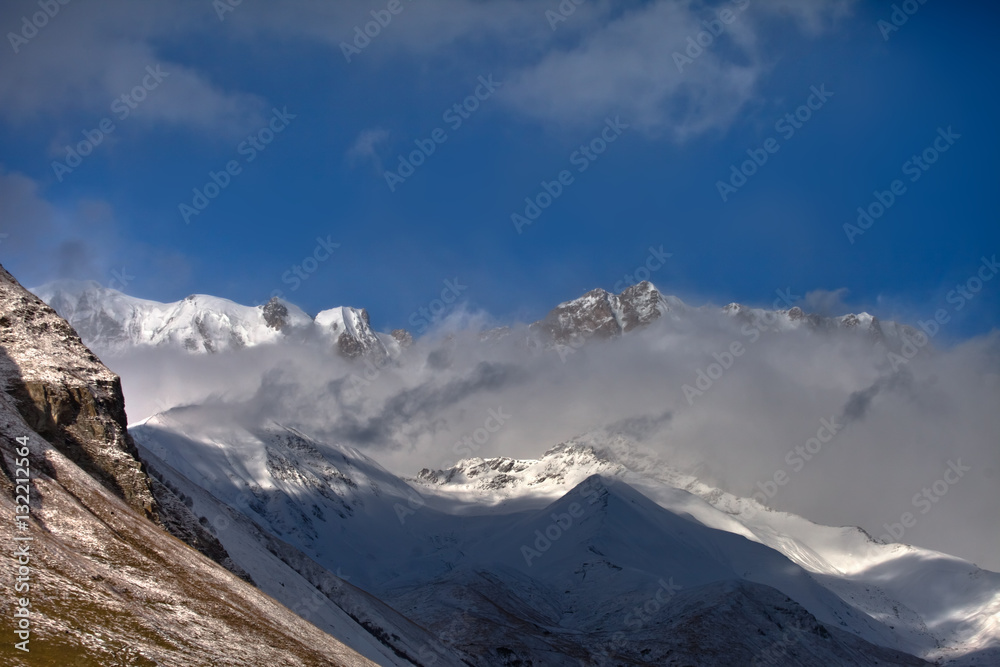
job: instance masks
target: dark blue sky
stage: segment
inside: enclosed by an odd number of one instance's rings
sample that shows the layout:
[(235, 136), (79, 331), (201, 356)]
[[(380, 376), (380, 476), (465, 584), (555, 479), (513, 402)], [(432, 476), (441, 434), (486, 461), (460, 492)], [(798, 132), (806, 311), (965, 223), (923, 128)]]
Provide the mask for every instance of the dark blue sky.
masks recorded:
[[(948, 292), (974, 275), (982, 257), (1000, 253), (998, 182), (997, 10), (992, 3), (926, 2), (885, 40), (877, 21), (891, 19), (891, 3), (769, 0), (681, 5), (669, 1), (606, 4), (589, 0), (552, 31), (545, 15), (554, 2), (402, 1), (400, 13), (348, 64), (339, 46), (388, 2), (288, 3), (275, 8), (244, 2), (220, 21), (208, 0), (153, 9), (140, 3), (69, 4), (14, 51), (10, 36), (0, 51), (0, 195), (0, 261), (29, 286), (60, 277), (90, 278), (114, 286), (141, 297), (173, 301), (196, 291), (256, 304), (276, 290), (311, 313), (337, 304), (367, 307), (377, 328), (407, 326), (411, 314), (440, 296), (446, 278), (467, 286), (462, 299), (500, 320), (539, 318), (553, 305), (597, 286), (608, 289), (646, 262), (651, 246), (673, 254), (650, 278), (661, 290), (694, 302), (771, 304), (779, 287), (809, 298), (806, 309), (866, 310), (888, 318), (921, 318), (946, 305)], [(987, 331), (1000, 324), (1000, 279), (986, 284), (948, 329), (949, 338)], [(907, 189), (852, 245), (843, 227), (898, 178)], [(440, 127), (447, 139), (393, 192), (383, 174)], [(520, 235), (510, 219), (565, 169), (573, 182)], [(724, 7), (734, 12), (718, 37), (679, 72), (672, 56)], [(779, 149), (724, 203), (716, 185), (773, 136)], [(232, 159), (241, 171), (188, 225), (179, 209)], [(52, 165), (107, 116), (116, 128), (70, 173), (56, 174)], [(959, 136), (915, 182), (903, 164), (933, 145), (941, 127)], [(273, 107), (295, 116), (252, 161), (245, 140), (270, 122)], [(791, 136), (774, 123), (807, 102), (813, 86), (833, 92)], [(573, 152), (600, 136), (608, 116), (629, 125), (593, 163)], [(38, 4), (18, 0), (0, 10), (0, 28), (18, 33)], [(317, 236), (340, 245), (297, 286), (291, 272), (317, 249)], [(112, 103), (144, 80), (150, 88), (126, 118)], [(482, 98), (459, 126), (446, 111), (478, 89)], [(503, 84), (491, 93), (477, 79), (491, 76)], [(160, 82), (147, 77), (147, 65), (168, 73)]]

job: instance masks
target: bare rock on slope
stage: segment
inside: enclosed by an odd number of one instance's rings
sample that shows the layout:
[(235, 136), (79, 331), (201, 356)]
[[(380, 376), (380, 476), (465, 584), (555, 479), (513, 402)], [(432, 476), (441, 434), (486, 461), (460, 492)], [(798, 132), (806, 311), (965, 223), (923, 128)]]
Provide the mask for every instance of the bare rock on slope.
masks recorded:
[[(13, 618), (15, 597), (30, 599), (30, 654), (16, 649), (13, 641), (0, 643), (0, 664), (9, 665), (268, 665), (368, 665), (373, 664), (163, 530), (156, 520), (209, 555), (224, 562), (229, 558), (221, 544), (200, 526), (179, 497), (147, 475), (128, 432), (119, 379), (83, 345), (73, 329), (0, 267), (0, 451), (0, 515), (0, 538), (8, 545), (28, 545), (29, 588), (13, 589), (13, 576), (0, 577), (0, 613)], [(28, 442), (30, 479), (30, 518), (21, 526), (14, 522), (15, 475), (16, 449)]]
[(0, 345), (5, 353), (3, 372), (6, 392), (14, 398), (19, 412), (30, 427), (75, 463), (138, 511), (155, 520), (157, 516), (157, 506), (134, 444), (128, 432), (120, 379), (102, 364), (82, 342), (74, 330), (53, 310), (21, 286), (7, 271), (0, 267)]

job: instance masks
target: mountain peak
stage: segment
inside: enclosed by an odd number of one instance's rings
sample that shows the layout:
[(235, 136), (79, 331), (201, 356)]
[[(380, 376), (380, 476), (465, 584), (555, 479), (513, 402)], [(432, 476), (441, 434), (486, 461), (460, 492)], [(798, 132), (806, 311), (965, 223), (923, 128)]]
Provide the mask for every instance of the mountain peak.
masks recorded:
[(332, 340), (332, 348), (346, 358), (352, 359), (371, 354), (380, 357), (389, 356), (400, 348), (404, 332), (392, 336), (379, 334), (371, 328), (368, 310), (341, 306), (326, 310), (312, 318), (294, 304), (276, 297), (259, 306), (245, 306), (227, 299), (201, 294), (191, 294), (177, 302), (163, 303), (136, 298), (91, 281), (57, 281), (38, 288), (34, 291), (74, 327), (85, 342), (103, 354), (120, 352), (135, 347), (170, 347), (196, 353), (213, 353), (278, 342), (294, 335), (312, 335)]
[(558, 304), (543, 320), (533, 324), (532, 328), (540, 331), (556, 343), (565, 344), (588, 338), (608, 339), (647, 325), (671, 310), (683, 304), (677, 298), (665, 299), (651, 282), (643, 281), (624, 289), (620, 294), (613, 294), (601, 288), (593, 289), (576, 299)]

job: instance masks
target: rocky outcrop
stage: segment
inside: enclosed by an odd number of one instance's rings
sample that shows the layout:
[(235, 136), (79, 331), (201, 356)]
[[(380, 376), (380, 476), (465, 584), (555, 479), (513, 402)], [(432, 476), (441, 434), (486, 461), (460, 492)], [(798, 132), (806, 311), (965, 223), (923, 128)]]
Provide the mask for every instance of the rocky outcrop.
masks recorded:
[[(186, 504), (189, 500), (148, 476), (127, 430), (120, 380), (88, 350), (68, 324), (0, 267), (0, 514), (15, 517), (14, 469), (29, 476), (28, 513), (17, 510), (18, 521), (0, 521), (0, 541), (27, 546), (30, 587), (18, 591), (30, 601), (30, 655), (14, 648), (14, 639), (0, 644), (0, 664), (14, 666), (72, 664), (85, 667), (111, 665), (186, 665), (212, 667), (225, 664), (373, 665), (250, 585), (246, 573), (232, 563), (221, 543), (204, 528)], [(211, 560), (229, 565), (230, 573)], [(163, 527), (191, 546), (171, 536)]]
[(406, 330), (401, 328), (391, 330), (390, 334), (393, 339), (403, 348), (409, 347), (413, 342), (412, 334)]
[(18, 410), (27, 424), (71, 460), (138, 511), (152, 519), (157, 520), (157, 505), (135, 446), (128, 432), (120, 379), (103, 365), (83, 343), (72, 328), (48, 306), (21, 286), (8, 272), (0, 267), (0, 342), (6, 356), (5, 391), (15, 399)]
[(272, 297), (272, 299), (261, 307), (264, 320), (270, 328), (280, 331), (288, 325), (289, 310), (277, 297)]
[(594, 289), (577, 299), (559, 304), (542, 320), (531, 325), (532, 329), (539, 332), (556, 343), (565, 344), (588, 338), (608, 339), (649, 324), (670, 310), (670, 306), (658, 290), (647, 280), (626, 289), (617, 295), (602, 289)]
[(20, 415), (29, 427), (106, 488), (185, 543), (242, 577), (248, 576), (233, 565), (221, 543), (199, 524), (198, 520), (170, 490), (149, 477), (128, 429), (120, 378), (104, 366), (82, 342), (73, 329), (46, 304), (22, 288), (10, 274), (0, 268), (0, 346), (6, 355), (5, 390), (14, 400)]

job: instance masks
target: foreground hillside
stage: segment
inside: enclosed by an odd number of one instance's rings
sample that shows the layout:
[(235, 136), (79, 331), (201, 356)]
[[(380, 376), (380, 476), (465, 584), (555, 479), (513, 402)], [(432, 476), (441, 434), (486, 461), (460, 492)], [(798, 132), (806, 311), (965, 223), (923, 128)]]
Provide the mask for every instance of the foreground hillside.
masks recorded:
[[(5, 618), (14, 618), (14, 597), (30, 599), (28, 653), (16, 649), (9, 633), (0, 647), (0, 664), (33, 666), (178, 665), (373, 665), (237, 576), (180, 541), (154, 522), (163, 510), (125, 432), (124, 409), (118, 379), (91, 354), (65, 322), (0, 267), (0, 439), (0, 541), (15, 546), (15, 537), (30, 537), (28, 554), (27, 590), (13, 590), (16, 561), (6, 558), (0, 582), (0, 607)], [(27, 457), (31, 478), (30, 515), (22, 529), (15, 523), (15, 476)], [(27, 442), (28, 457), (16, 456), (23, 442)]]

